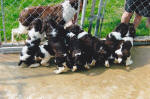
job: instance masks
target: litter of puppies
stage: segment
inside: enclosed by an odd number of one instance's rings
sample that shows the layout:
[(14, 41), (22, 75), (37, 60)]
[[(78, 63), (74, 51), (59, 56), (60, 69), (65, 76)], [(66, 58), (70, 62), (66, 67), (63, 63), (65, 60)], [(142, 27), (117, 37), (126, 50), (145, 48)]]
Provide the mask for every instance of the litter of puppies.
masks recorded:
[[(54, 72), (57, 74), (71, 70), (73, 72), (78, 70), (89, 69), (94, 66), (98, 63), (104, 64), (106, 67), (110, 67), (111, 62), (112, 63), (119, 64), (123, 64), (126, 66), (130, 65), (134, 62), (131, 59), (131, 53), (130, 51), (133, 45), (133, 40), (135, 36), (135, 32), (134, 25), (130, 23), (128, 24), (121, 23), (115, 28), (113, 32), (109, 33), (106, 38), (106, 40), (100, 40), (100, 39), (89, 34), (85, 31), (78, 25), (72, 25), (65, 28), (64, 24), (61, 23), (56, 20), (56, 16), (52, 15), (47, 15), (43, 18), (44, 17), (39, 17), (37, 18), (32, 20), (28, 26), (28, 38), (25, 45), (22, 50), (20, 56), (20, 61), (18, 65), (24, 66), (27, 67), (37, 67), (41, 65), (46, 66), (50, 66), (49, 61), (53, 56), (55, 62), (57, 66), (57, 68)], [(68, 11), (63, 11), (63, 15), (62, 19), (63, 19), (65, 23), (72, 19), (72, 17), (76, 14), (74, 13), (70, 16), (68, 16), (70, 20), (67, 20), (66, 15), (64, 15)], [(77, 10), (76, 6), (71, 9)], [(70, 4), (72, 0), (69, 0), (70, 1)]]

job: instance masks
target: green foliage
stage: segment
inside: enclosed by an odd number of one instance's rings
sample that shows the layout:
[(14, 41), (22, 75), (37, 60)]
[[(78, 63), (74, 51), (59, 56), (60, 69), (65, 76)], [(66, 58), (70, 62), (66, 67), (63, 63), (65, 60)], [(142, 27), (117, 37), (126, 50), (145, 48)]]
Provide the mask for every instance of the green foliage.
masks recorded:
[[(18, 21), (19, 13), (25, 8), (31, 6), (48, 5), (56, 4), (61, 2), (64, 0), (4, 0), (5, 18), (6, 35), (8, 40), (12, 39), (11, 38), (11, 30), (18, 27)], [(105, 15), (104, 22), (102, 30), (102, 32), (101, 36), (104, 37), (115, 28), (116, 25), (120, 23), (121, 16), (124, 10), (124, 1), (126, 0), (108, 0), (107, 4), (106, 9)], [(145, 22), (146, 18), (144, 18), (141, 23), (137, 30), (137, 35), (149, 35), (150, 30), (145, 27)], [(89, 1), (86, 12), (84, 29), (87, 31), (88, 30), (89, 22), (88, 17), (89, 19), (91, 9), (92, 1), (93, 0), (87, 0)], [(96, 0), (96, 5), (95, 12), (93, 13), (97, 14), (98, 9), (98, 5), (100, 0)], [(0, 11), (0, 27), (2, 27), (2, 14)], [(94, 21), (92, 32), (93, 33), (94, 33), (94, 29), (96, 21)], [(132, 21), (133, 23), (133, 18)], [(1, 7), (0, 9), (1, 11)], [(1, 31), (0, 33), (2, 33)]]

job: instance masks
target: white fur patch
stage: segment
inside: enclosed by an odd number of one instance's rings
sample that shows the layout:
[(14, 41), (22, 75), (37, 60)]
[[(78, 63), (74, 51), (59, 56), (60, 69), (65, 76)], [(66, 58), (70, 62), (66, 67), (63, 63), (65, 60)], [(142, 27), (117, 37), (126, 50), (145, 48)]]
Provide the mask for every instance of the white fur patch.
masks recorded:
[(25, 9), (25, 10), (29, 10), (29, 7), (28, 7), (26, 8)]
[(64, 72), (65, 68), (66, 67), (58, 67), (58, 70), (55, 70), (54, 73), (59, 74), (63, 72)]
[(86, 63), (84, 66), (86, 69), (90, 69), (90, 66)]
[(43, 45), (48, 45), (48, 40), (47, 40), (43, 42)]
[(76, 53), (75, 56), (77, 56), (81, 55), (81, 53)]
[(71, 32), (66, 35), (71, 38), (75, 36), (75, 34)]
[(77, 69), (77, 66), (73, 66), (72, 70), (74, 73)]
[(57, 33), (54, 28), (53, 31), (51, 33), (52, 36), (55, 37), (56, 37)]
[(79, 39), (85, 36), (85, 35), (89, 35), (88, 34), (87, 32), (83, 32), (79, 34), (78, 35), (78, 39)]
[(96, 61), (97, 60), (93, 59), (90, 65), (91, 66), (95, 66), (96, 62)]
[(107, 59), (105, 62), (105, 67), (110, 67), (109, 62)]
[(124, 37), (123, 40), (126, 41), (130, 41), (133, 47), (133, 38), (131, 37)]
[(122, 40), (121, 33), (119, 32), (112, 32), (109, 34), (109, 37), (110, 39), (112, 34), (117, 40)]
[(129, 56), (126, 61), (126, 66), (133, 64), (133, 61), (131, 60), (131, 56)]
[(113, 55), (112, 55), (108, 57), (110, 58), (108, 59), (114, 59)]
[(114, 63), (117, 64), (118, 63), (118, 59), (116, 58), (115, 57)]
[[(48, 51), (44, 48), (44, 45), (41, 45), (40, 47), (40, 51), (44, 54), (44, 58), (42, 58), (41, 64), (44, 66), (48, 66), (49, 65), (48, 61), (53, 57), (55, 56), (51, 56)], [(48, 45), (46, 41), (45, 44), (46, 45)]]
[(102, 48), (104, 47), (100, 47), (100, 50), (104, 49)]
[(118, 55), (122, 55), (122, 50), (123, 42), (120, 46), (120, 49), (119, 49), (114, 52)]
[(122, 58), (118, 58), (118, 63), (121, 63), (122, 62)]
[(28, 48), (29, 47), (25, 46), (22, 48), (22, 55), (24, 56), (20, 56), (20, 60), (24, 61), (29, 57), (31, 56), (27, 54)]
[(31, 39), (31, 41), (33, 41), (39, 39), (44, 39), (44, 35), (39, 33), (40, 32), (35, 32), (35, 29), (33, 27), (29, 32), (28, 34)]
[(41, 45), (40, 48), (41, 52), (46, 56), (44, 57), (50, 57), (51, 56), (48, 51), (44, 48), (44, 45)]
[(65, 57), (68, 55), (66, 53), (62, 55)]
[(71, 5), (69, 0), (66, 0), (66, 1), (62, 3), (63, 9), (63, 18), (67, 24), (74, 16), (76, 12), (77, 14), (77, 10), (75, 10)]
[(129, 30), (125, 36), (128, 37), (129, 37), (130, 33)]

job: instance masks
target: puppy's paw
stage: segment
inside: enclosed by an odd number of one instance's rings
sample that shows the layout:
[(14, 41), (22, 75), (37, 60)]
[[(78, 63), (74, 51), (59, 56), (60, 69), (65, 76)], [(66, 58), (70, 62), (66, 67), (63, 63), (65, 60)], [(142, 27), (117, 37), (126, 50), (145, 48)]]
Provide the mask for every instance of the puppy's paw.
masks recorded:
[(63, 67), (58, 67), (58, 70), (54, 70), (55, 75), (56, 74), (59, 74), (65, 72), (65, 68)]
[(90, 65), (91, 67), (95, 66), (96, 62), (97, 61), (93, 59)]
[(77, 70), (77, 66), (73, 66), (72, 71), (73, 72), (75, 72)]
[(118, 58), (118, 63), (120, 64), (122, 62), (122, 58)]
[(128, 60), (127, 62), (126, 60), (126, 66), (128, 66), (134, 63), (133, 62), (132, 60)]
[(105, 67), (110, 67), (109, 61), (107, 61), (109, 60), (105, 61)]
[(55, 75), (56, 74), (60, 74), (61, 72), (58, 70), (54, 70)]
[(115, 58), (114, 62), (115, 64), (120, 63), (117, 61), (119, 60)]
[(40, 66), (40, 64), (38, 63), (36, 63), (29, 66), (31, 68), (35, 68)]
[(48, 67), (49, 65), (49, 63), (41, 63), (42, 66)]
[(90, 67), (87, 63), (84, 67), (87, 69), (90, 69)]

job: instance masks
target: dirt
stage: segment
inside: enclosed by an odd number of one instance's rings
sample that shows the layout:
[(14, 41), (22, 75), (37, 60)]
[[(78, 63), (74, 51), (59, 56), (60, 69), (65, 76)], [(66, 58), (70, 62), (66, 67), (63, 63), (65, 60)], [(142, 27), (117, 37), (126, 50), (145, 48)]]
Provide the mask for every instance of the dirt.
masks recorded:
[(46, 67), (32, 68), (21, 68), (17, 66), (18, 59), (19, 59), (18, 54), (12, 54), (0, 55), (0, 99), (56, 99), (150, 99), (150, 55), (149, 50), (150, 52), (150, 46), (145, 46), (147, 47), (134, 47), (132, 50), (132, 58), (134, 62), (135, 63), (131, 65), (129, 69), (125, 68), (125, 66), (119, 65), (114, 65), (109, 68), (105, 68), (104, 66), (99, 66), (91, 69), (87, 71), (79, 72), (74, 72), (76, 73), (69, 72), (62, 74), (57, 75), (53, 73), (55, 66)]

